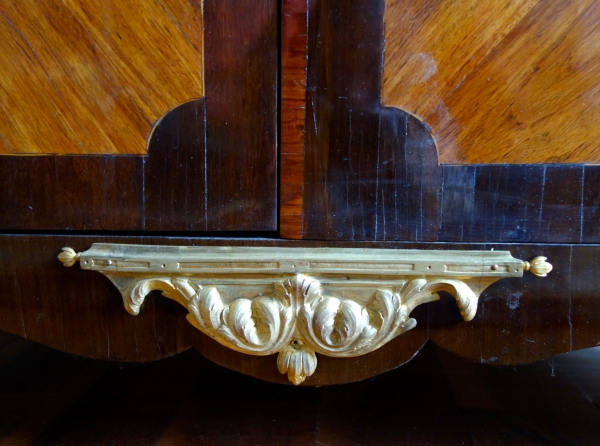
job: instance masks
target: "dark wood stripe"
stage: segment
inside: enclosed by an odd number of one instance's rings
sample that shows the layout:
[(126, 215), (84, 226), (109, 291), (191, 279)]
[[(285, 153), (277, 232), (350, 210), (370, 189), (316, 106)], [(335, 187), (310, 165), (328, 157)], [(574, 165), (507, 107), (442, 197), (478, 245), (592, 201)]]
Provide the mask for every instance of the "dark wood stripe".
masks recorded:
[(277, 81), (278, 51), (278, 11), (277, 0), (264, 0), (252, 2), (245, 0), (206, 0), (204, 4), (205, 19), (206, 115), (206, 144), (209, 149), (206, 153), (207, 175), (206, 191), (209, 197), (209, 220), (206, 229), (214, 231), (229, 228), (243, 230), (275, 230), (277, 226)]
[(582, 216), (581, 243), (593, 243), (600, 240), (600, 166), (585, 166), (583, 174), (582, 201)]
[(595, 333), (600, 326), (600, 312), (591, 310), (597, 303), (599, 299), (600, 279), (598, 272), (598, 265), (600, 265), (600, 252), (592, 246), (583, 246), (572, 251), (572, 259), (571, 300), (572, 306), (569, 319), (572, 329), (572, 349), (578, 349), (594, 345), (594, 342), (600, 342), (596, 337)]

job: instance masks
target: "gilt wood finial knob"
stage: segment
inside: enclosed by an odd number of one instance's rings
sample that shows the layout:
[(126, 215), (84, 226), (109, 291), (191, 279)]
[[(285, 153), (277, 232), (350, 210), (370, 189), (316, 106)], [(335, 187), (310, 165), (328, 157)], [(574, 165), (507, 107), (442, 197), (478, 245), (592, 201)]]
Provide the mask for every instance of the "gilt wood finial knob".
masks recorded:
[(552, 271), (553, 267), (550, 263), (546, 261), (548, 259), (544, 256), (540, 256), (535, 258), (530, 262), (524, 262), (524, 270), (529, 271), (533, 274), (539, 277), (546, 277), (548, 273)]
[(65, 267), (70, 267), (79, 261), (81, 253), (75, 252), (72, 248), (68, 247), (63, 247), (61, 252), (58, 256), (59, 261), (61, 261)]

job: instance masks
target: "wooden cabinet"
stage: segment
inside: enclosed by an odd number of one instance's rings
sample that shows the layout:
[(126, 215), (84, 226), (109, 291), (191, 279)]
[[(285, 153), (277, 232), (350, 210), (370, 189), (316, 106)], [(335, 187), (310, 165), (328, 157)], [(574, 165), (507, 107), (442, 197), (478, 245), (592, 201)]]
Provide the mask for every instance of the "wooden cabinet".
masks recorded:
[[(596, 252), (599, 239), (597, 137), (594, 125), (598, 100), (597, 55), (588, 40), (597, 32), (598, 3), (526, 2), (434, 2), (360, 1), (349, 4), (325, 0), (304, 7), (306, 22), (297, 14), (297, 32), (284, 41), (284, 53), (301, 60), (300, 49), (306, 48), (306, 73), (290, 71), (305, 82), (306, 104), (299, 114), (291, 105), (282, 121), (291, 135), (302, 130), (305, 135), (303, 149), (283, 144), (281, 164), (295, 174), (293, 183), (282, 182), (281, 229), (287, 237), (324, 240), (375, 241), (392, 246), (391, 241), (411, 241), (410, 247), (446, 249), (507, 249), (523, 258), (545, 253), (557, 263), (551, 279), (543, 283), (513, 284), (505, 280), (487, 291), (474, 324), (450, 323), (448, 310), (439, 305), (429, 307), (429, 326), (420, 339), (429, 339), (451, 351), (475, 361), (509, 364), (532, 361), (597, 343), (593, 290), (598, 284), (589, 272), (597, 262)], [(410, 359), (406, 340), (395, 342), (394, 354)], [(288, 2), (291, 7), (302, 8), (301, 2)], [(299, 94), (291, 87), (290, 101)]]
[[(49, 51), (51, 39), (73, 39), (74, 31), (66, 26), (42, 37), (34, 33), (56, 16), (89, 30), (85, 46), (102, 52), (97, 61), (82, 50), (76, 54), (106, 65), (86, 67), (87, 72), (117, 70), (123, 77), (103, 79), (100, 86), (115, 82), (133, 104), (156, 85), (132, 78), (137, 58), (146, 64), (147, 79), (163, 79), (165, 98), (176, 100), (169, 112), (161, 87), (152, 92), (164, 117), (154, 126), (142, 122), (130, 136), (127, 126), (85, 109), (85, 121), (120, 130), (134, 141), (144, 127), (148, 132), (148, 155), (76, 154), (20, 156), (16, 153), (0, 157), (1, 215), (0, 280), (6, 292), (0, 302), (0, 328), (78, 355), (119, 360), (150, 360), (167, 356), (193, 346), (218, 363), (267, 380), (286, 382), (273, 366), (274, 357), (252, 357), (229, 351), (187, 325), (184, 310), (166, 299), (149, 299), (135, 320), (123, 311), (119, 294), (104, 278), (63, 268), (55, 259), (62, 245), (84, 250), (95, 242), (183, 245), (296, 246), (508, 250), (521, 260), (546, 255), (556, 267), (548, 279), (503, 280), (483, 293), (475, 320), (465, 324), (449, 299), (414, 310), (417, 327), (373, 353), (353, 359), (323, 359), (308, 385), (359, 380), (409, 361), (427, 340), (473, 361), (507, 364), (529, 362), (600, 343), (600, 328), (595, 295), (600, 283), (593, 271), (599, 263), (600, 204), (596, 107), (598, 100), (597, 50), (593, 44), (600, 2), (504, 2), (449, 1), (435, 2), (376, 0), (317, 0), (205, 1), (201, 12), (196, 2), (170, 1), (165, 11), (141, 11), (139, 15), (182, 31), (181, 42), (169, 32), (139, 33), (118, 7), (105, 9), (111, 20), (96, 20), (100, 10), (76, 10), (65, 18), (70, 2), (23, 12), (8, 1), (2, 3), (5, 34), (29, 42), (28, 48), (12, 45), (1, 100), (9, 116), (4, 127), (15, 127), (5, 106), (27, 105), (32, 115), (39, 106), (41, 136), (33, 131), (30, 141), (47, 141), (51, 105), (30, 97), (26, 82), (16, 97), (11, 82), (23, 75), (15, 61), (27, 60), (24, 52)], [(148, 57), (188, 74), (165, 79), (139, 48), (120, 43), (120, 20), (130, 40), (143, 34), (157, 46)], [(79, 80), (77, 73), (53, 65), (70, 54), (56, 51), (31, 63), (43, 73), (55, 70), (68, 77), (54, 86), (58, 98)], [(201, 77), (190, 75), (198, 63), (195, 53), (203, 54)], [(120, 120), (133, 119), (129, 109), (117, 107)], [(145, 109), (133, 111), (150, 120)], [(6, 136), (5, 147), (16, 145)]]

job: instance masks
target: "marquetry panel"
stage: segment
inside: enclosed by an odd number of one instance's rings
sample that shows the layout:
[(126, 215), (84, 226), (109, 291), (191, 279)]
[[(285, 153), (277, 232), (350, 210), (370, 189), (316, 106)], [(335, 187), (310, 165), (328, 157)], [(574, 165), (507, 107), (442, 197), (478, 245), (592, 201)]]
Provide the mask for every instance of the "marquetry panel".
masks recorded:
[(13, 0), (0, 0), (0, 7), (0, 133), (0, 154), (145, 154), (147, 140), (153, 124), (175, 106), (203, 96), (203, 43), (202, 2), (198, 0), (142, 0), (120, 1), (88, 0), (55, 0), (28, 2)]
[(385, 13), (385, 58), (381, 101), (387, 106), (399, 107), (419, 117), (430, 127), (437, 144), (440, 163), (575, 163), (600, 161), (600, 135), (597, 130), (600, 114), (600, 45), (600, 2), (596, 0), (565, 1), (511, 0), (482, 0), (400, 1), (388, 0)]
[[(65, 72), (54, 81), (77, 91), (70, 78), (89, 80), (89, 96), (61, 96), (66, 100), (77, 100), (77, 123), (86, 122), (89, 132), (111, 136), (110, 145), (92, 138), (94, 154), (74, 153), (64, 156), (0, 156), (0, 228), (5, 230), (216, 231), (274, 231), (277, 227), (277, 144), (278, 15), (277, 0), (248, 0), (162, 1), (163, 8), (157, 9), (154, 2), (138, 2), (137, 14), (122, 8), (132, 1), (119, 0), (116, 6), (107, 1), (103, 10), (98, 2), (79, 2), (79, 13), (72, 2), (66, 4), (75, 11), (65, 22), (86, 23), (81, 39), (86, 40), (96, 28), (95, 40), (109, 42), (110, 33), (102, 34), (99, 29), (116, 31), (114, 54), (125, 54), (118, 37), (129, 41), (150, 36), (159, 52), (142, 48), (144, 43), (136, 40), (140, 58), (129, 65), (117, 58), (123, 64), (118, 68), (95, 66), (101, 74), (111, 75), (118, 71), (122, 78), (78, 78), (81, 72)], [(38, 141), (51, 149), (73, 148), (67, 135), (56, 143), (61, 121), (54, 121), (45, 108), (55, 90), (49, 87), (48, 94), (35, 97), (47, 104), (28, 114), (37, 118), (23, 121)], [(36, 8), (55, 12), (49, 1), (35, 3)], [(114, 81), (124, 85), (104, 95), (103, 89)], [(116, 149), (131, 151), (148, 156), (120, 156)], [(98, 50), (96, 62), (115, 62)], [(22, 29), (34, 33), (33, 25), (23, 19)], [(95, 156), (107, 147), (114, 151), (112, 156)], [(122, 103), (136, 99), (137, 105), (121, 110)], [(98, 15), (106, 25), (92, 25), (92, 18)], [(1, 72), (0, 83), (11, 79), (11, 73)], [(106, 115), (97, 110), (100, 106), (112, 109), (114, 113)], [(15, 1), (9, 12), (25, 12)], [(0, 0), (0, 22), (5, 12), (2, 7), (8, 0)], [(202, 54), (210, 70), (202, 73)], [(0, 126), (10, 126), (12, 122), (0, 117)], [(95, 107), (93, 115), (79, 109)], [(28, 102), (20, 101), (13, 106), (28, 107)], [(52, 59), (52, 63), (60, 66), (61, 61)], [(136, 22), (139, 30), (129, 29)], [(33, 82), (32, 89), (43, 87)], [(5, 97), (0, 87), (0, 101)], [(73, 49), (82, 45), (75, 41)]]
[[(390, 32), (390, 16), (402, 4), (385, 0), (355, 0), (349, 4), (335, 0), (310, 0), (304, 7), (304, 17), (291, 21), (301, 2), (286, 0), (283, 14), (301, 30), (300, 23), (306, 23), (306, 77), (297, 69), (304, 43), (291, 32), (283, 42), (282, 78), (299, 79), (288, 91), (289, 103), (301, 95), (304, 84), (305, 104), (295, 115), (282, 107), (281, 172), (280, 232), (283, 237), (326, 240), (389, 240), (463, 242), (595, 243), (600, 242), (598, 184), (600, 165), (573, 164), (577, 161), (594, 162), (592, 149), (600, 134), (593, 132), (595, 108), (576, 108), (576, 94), (594, 97), (590, 81), (596, 62), (593, 58), (595, 3), (590, 3), (586, 14), (574, 2), (545, 2), (558, 18), (550, 17), (538, 3), (503, 2), (504, 8), (484, 0), (480, 4), (467, 2), (401, 2), (405, 7)], [(499, 51), (510, 51), (509, 39), (520, 43), (524, 59), (535, 48), (516, 38), (522, 31), (549, 59), (539, 60), (541, 67), (554, 57), (557, 65), (541, 78), (530, 70), (521, 77), (500, 63)], [(434, 69), (398, 67), (395, 79), (390, 78), (390, 50), (399, 58), (412, 51), (420, 51), (415, 42), (425, 37), (449, 50), (426, 60), (437, 61)], [(506, 83), (489, 72), (490, 84), (499, 83), (495, 91), (482, 88), (473, 97), (466, 87), (452, 85), (475, 83), (484, 71), (483, 61), (493, 62)], [(456, 110), (470, 119), (442, 122), (426, 109), (435, 109), (442, 95), (449, 96), (444, 104), (459, 104)], [(504, 121), (502, 107), (493, 110), (490, 100), (513, 101), (523, 130), (516, 131)], [(539, 27), (542, 16), (546, 17), (545, 40), (534, 34), (524, 23)], [(385, 94), (392, 80), (398, 83), (394, 105)], [(546, 98), (558, 103), (564, 98), (562, 109), (543, 109)], [(530, 125), (521, 117), (532, 110), (542, 116)], [(452, 146), (465, 149), (464, 158), (450, 160)], [(582, 53), (590, 58), (588, 65), (572, 65)], [(520, 86), (512, 99), (501, 96), (511, 86)], [(565, 36), (554, 38), (556, 51), (547, 48), (552, 32)], [(450, 42), (449, 37), (464, 30), (463, 41)], [(527, 80), (549, 84), (540, 90), (528, 84)], [(580, 83), (571, 83), (576, 72), (581, 73)], [(511, 17), (500, 26), (496, 22), (504, 16)], [(556, 83), (563, 67), (564, 83)], [(400, 99), (404, 99), (415, 107), (402, 106)], [(430, 35), (423, 29), (436, 29), (440, 32)], [(446, 18), (435, 23), (436, 12)], [(382, 55), (386, 56), (386, 68), (382, 70)], [(561, 158), (565, 153), (582, 158)], [(392, 39), (395, 32), (406, 40)], [(425, 119), (420, 120), (400, 108)], [(303, 141), (304, 151), (297, 150)], [(559, 24), (571, 20), (571, 25)]]

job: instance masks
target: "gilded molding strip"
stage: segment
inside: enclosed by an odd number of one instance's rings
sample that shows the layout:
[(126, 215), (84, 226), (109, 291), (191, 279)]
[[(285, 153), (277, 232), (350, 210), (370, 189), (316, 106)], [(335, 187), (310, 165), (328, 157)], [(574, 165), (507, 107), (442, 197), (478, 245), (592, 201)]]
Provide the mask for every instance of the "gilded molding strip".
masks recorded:
[(126, 310), (133, 315), (138, 314), (146, 296), (153, 290), (160, 290), (165, 296), (178, 302), (188, 310), (187, 320), (195, 327), (225, 346), (240, 352), (255, 355), (269, 355), (278, 353), (277, 366), (296, 386), (314, 373), (317, 363), (316, 353), (336, 357), (352, 357), (372, 352), (399, 335), (415, 327), (416, 321), (408, 316), (417, 305), (439, 300), (438, 291), (446, 291), (455, 298), (464, 320), (471, 321), (476, 314), (479, 295), (488, 286), (504, 277), (522, 277), (524, 270), (544, 278), (553, 268), (542, 256), (526, 262), (513, 258), (508, 251), (438, 251), (332, 248), (214, 247), (185, 247), (103, 244), (95, 244), (82, 254), (65, 247), (58, 258), (67, 267), (79, 261), (83, 269), (101, 272), (113, 282), (122, 294)]

